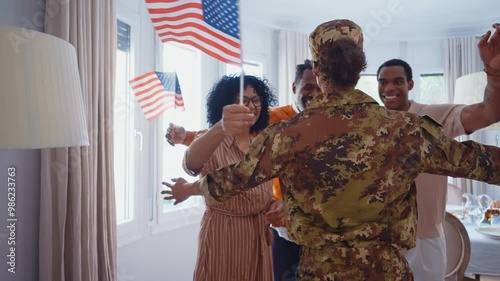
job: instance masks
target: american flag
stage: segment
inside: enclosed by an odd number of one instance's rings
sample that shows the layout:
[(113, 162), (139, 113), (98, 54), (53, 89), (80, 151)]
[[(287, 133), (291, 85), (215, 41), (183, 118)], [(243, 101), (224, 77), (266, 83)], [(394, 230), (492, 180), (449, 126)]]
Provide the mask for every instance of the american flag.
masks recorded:
[(150, 15), (154, 26), (162, 42), (173, 41), (190, 45), (223, 62), (240, 66), (240, 34), (239, 23), (238, 0), (146, 0), (148, 11)]
[(136, 98), (148, 121), (150, 121), (161, 115), (165, 110), (173, 108), (184, 110), (184, 104), (176, 72), (161, 72), (151, 71), (135, 78), (129, 81)]

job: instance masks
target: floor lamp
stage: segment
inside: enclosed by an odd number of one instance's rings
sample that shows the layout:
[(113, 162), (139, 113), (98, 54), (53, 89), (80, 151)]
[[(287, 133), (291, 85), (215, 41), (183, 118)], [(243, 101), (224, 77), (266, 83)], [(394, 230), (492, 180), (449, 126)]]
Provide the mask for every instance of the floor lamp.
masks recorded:
[[(487, 81), (486, 73), (482, 71), (462, 76), (457, 79), (455, 85), (454, 104), (473, 104), (481, 102), (484, 100), (484, 95), (486, 87)], [(500, 121), (487, 127), (481, 130), (500, 130)]]
[[(40, 159), (40, 153), (28, 149), (85, 146), (89, 146), (86, 115), (75, 48), (67, 42), (56, 37), (39, 32), (16, 27), (0, 25), (0, 163), (1, 198), (5, 201), (0, 205), (4, 213), (0, 217), (10, 228), (3, 227), (0, 231), (0, 249), (5, 250), (7, 257), (7, 268), (0, 273), (0, 280), (10, 279), (16, 264), (15, 256), (19, 256), (17, 263), (19, 268), (24, 268), (24, 273), (15, 272), (23, 276), (36, 277), (33, 271), (37, 272), (39, 257), (32, 257), (31, 253), (38, 253), (37, 249), (39, 225), (40, 201), (40, 163), (32, 160)], [(16, 229), (22, 239), (23, 246), (12, 244), (10, 238), (16, 237)], [(22, 155), (31, 156), (27, 158)]]
[(86, 116), (75, 48), (67, 42), (59, 38), (44, 33), (11, 26), (0, 26), (0, 150), (49, 148), (58, 147), (85, 146), (89, 145)]

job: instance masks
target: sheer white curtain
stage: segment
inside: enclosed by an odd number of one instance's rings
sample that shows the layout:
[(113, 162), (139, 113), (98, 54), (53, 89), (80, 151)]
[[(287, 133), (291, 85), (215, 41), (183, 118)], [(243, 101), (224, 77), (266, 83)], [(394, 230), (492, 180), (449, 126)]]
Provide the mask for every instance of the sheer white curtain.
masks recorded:
[(477, 48), (480, 38), (476, 37), (467, 37), (463, 38), (450, 38), (446, 40), (445, 57), (445, 62), (444, 77), (447, 82), (447, 88), (448, 98), (450, 102), (454, 102), (454, 96), (455, 82), (458, 77), (480, 71), (483, 69), (483, 64), (479, 56), (478, 48)]
[(113, 101), (115, 74), (116, 43), (117, 39), (116, 26), (115, 0), (46, 0), (45, 31), (71, 43), (76, 49), (86, 112), (90, 143), (89, 147), (80, 147), (49, 149), (42, 150), (41, 169), (41, 192), (39, 250), (39, 281), (116, 281), (116, 217), (113, 178), (113, 154), (112, 147)]
[(308, 35), (304, 33), (287, 30), (277, 30), (278, 42), (278, 89), (279, 105), (286, 105), (292, 103), (292, 84), (295, 78), (295, 71), (296, 65), (304, 62), (304, 60), (310, 58), (310, 53), (308, 45)]
[[(445, 78), (449, 102), (454, 101), (455, 83), (456, 79), (461, 76), (477, 72), (482, 70), (484, 66), (479, 56), (478, 48), (477, 48), (480, 38), (476, 37), (466, 37), (462, 38), (450, 38), (446, 40), (444, 78)], [(453, 179), (454, 184), (458, 185), (464, 192), (473, 193), (473, 186), (477, 186), (478, 182), (466, 179)], [(460, 136), (458, 139), (462, 141), (469, 140), (481, 141), (480, 134), (476, 132), (468, 136)]]

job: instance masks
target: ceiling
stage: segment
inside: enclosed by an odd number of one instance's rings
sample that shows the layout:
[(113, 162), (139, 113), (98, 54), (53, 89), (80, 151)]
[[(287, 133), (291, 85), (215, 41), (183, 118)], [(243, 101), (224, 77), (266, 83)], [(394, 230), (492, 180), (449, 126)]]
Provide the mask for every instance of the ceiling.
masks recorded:
[(368, 0), (364, 1), (356, 0), (337, 1), (333, 0), (242, 0), (241, 10), (242, 24), (257, 23), (277, 28), (295, 30), (309, 34), (318, 24), (332, 19), (341, 18), (351, 19), (360, 25), (363, 29), (365, 37), (377, 42), (392, 41), (406, 41), (423, 40), (439, 38), (481, 35), (491, 28), (491, 23), (500, 22), (500, 0)]

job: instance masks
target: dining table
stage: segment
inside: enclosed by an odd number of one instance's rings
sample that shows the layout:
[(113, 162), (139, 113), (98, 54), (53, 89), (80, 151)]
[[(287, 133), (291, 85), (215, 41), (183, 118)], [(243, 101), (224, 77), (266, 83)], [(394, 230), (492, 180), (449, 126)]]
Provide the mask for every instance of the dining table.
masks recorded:
[(477, 226), (475, 224), (462, 220), (462, 222), (466, 229), (471, 243), (471, 254), (468, 266), (466, 270), (466, 275), (471, 276), (478, 280), (500, 280), (500, 225), (492, 226), (488, 223), (482, 223)]

